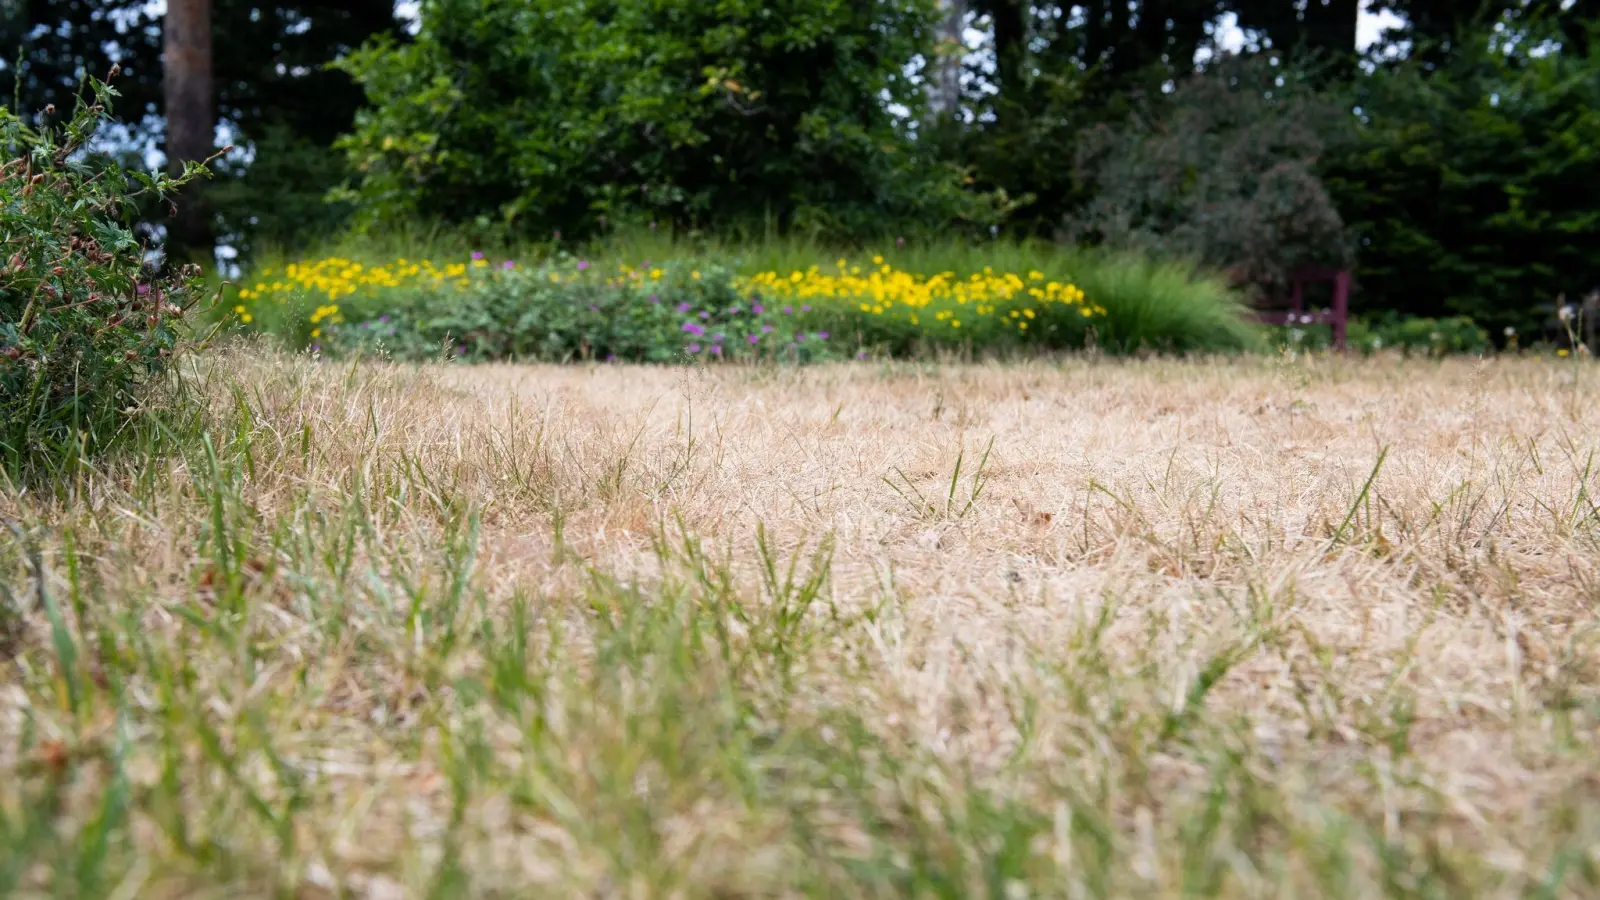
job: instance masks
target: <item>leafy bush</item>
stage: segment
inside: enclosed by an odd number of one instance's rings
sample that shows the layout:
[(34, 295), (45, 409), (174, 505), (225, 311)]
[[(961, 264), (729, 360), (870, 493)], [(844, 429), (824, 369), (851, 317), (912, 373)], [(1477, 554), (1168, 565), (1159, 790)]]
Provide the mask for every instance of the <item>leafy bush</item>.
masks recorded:
[(0, 168), (0, 228), (6, 261), (0, 273), (0, 460), (12, 475), (73, 464), (83, 455), (104, 451), (146, 405), (184, 343), (182, 319), (202, 290), (197, 267), (158, 277), (144, 267), (143, 251), (125, 224), (141, 194), (166, 195), (200, 171), (195, 164), (179, 179), (126, 172), (112, 160), (86, 153), (85, 146), (110, 117), (106, 106), (114, 93), (107, 84), (91, 81), (92, 99), (81, 99), (70, 121), (61, 128), (32, 129), (9, 110), (0, 110), (0, 139), (7, 161)]
[(1077, 168), (1089, 198), (1084, 208), (1065, 224), (1069, 236), (1169, 256), (1185, 256), (1232, 272), (1240, 283), (1279, 285), (1296, 265), (1344, 264), (1352, 258), (1342, 219), (1314, 170), (1318, 157), (1347, 130), (1345, 112), (1331, 96), (1317, 93), (1302, 75), (1282, 71), (1262, 59), (1234, 57), (1184, 81), (1171, 93), (1148, 101), (1121, 126), (1101, 125), (1087, 131), (1079, 142)]
[(344, 143), (359, 181), (350, 195), (358, 201), (358, 223), (391, 226), (421, 218), (581, 238), (625, 221), (702, 228), (880, 234), (902, 227), (938, 228), (955, 219), (988, 220), (991, 209), (964, 190), (960, 172), (914, 141), (909, 122), (889, 111), (894, 104), (915, 112), (924, 104), (922, 87), (907, 77), (906, 66), (931, 49), (931, 4), (921, 0), (862, 3), (750, 0), (695, 4), (629, 0), (429, 0), (421, 5), (420, 31), (409, 45), (377, 42), (340, 63), (364, 87), (371, 105)]

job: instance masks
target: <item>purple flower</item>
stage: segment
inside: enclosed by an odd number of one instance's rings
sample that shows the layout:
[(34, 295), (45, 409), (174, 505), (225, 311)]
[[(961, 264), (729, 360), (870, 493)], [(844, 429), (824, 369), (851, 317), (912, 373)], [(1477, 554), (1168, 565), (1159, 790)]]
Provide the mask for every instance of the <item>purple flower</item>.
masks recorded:
[(484, 256), (483, 252), (479, 251), (473, 251), (471, 254), (471, 259), (475, 261), (483, 260)]
[(689, 321), (684, 323), (681, 328), (682, 332), (690, 333), (697, 337), (703, 336), (706, 333), (704, 327), (693, 321)]
[(148, 284), (137, 284), (136, 291), (137, 295), (142, 296), (147, 295), (150, 289)]
[(726, 336), (725, 333), (721, 333), (719, 332), (713, 336), (713, 341), (720, 342), (724, 340)]
[(653, 294), (648, 300), (653, 304), (658, 304), (661, 302), (659, 296)]
[(811, 305), (803, 305), (801, 308), (803, 312), (811, 312)]
[(733, 304), (728, 309), (728, 314), (735, 314), (739, 313), (741, 308), (738, 304)]
[(606, 362), (614, 362), (616, 358), (615, 353), (608, 353), (606, 357)]
[(796, 342), (803, 342), (806, 338), (806, 334), (803, 332), (798, 332), (795, 337)]
[(764, 305), (757, 303), (752, 306), (752, 313), (759, 315), (764, 312)]
[(868, 353), (864, 350), (860, 350), (855, 357), (859, 360), (866, 360), (868, 357)]
[(390, 317), (386, 314), (380, 316), (378, 320), (378, 324), (387, 324)]
[(701, 352), (701, 346), (697, 343), (688, 344), (686, 348), (688, 352), (697, 354), (697, 353)]
[(713, 345), (710, 349), (710, 354), (719, 356), (723, 353), (723, 348), (719, 345)]
[(512, 260), (507, 260), (502, 263), (502, 268), (506, 270), (514, 269), (516, 263)]
[(710, 315), (709, 311), (701, 311), (698, 316), (703, 320), (709, 319)]
[(819, 340), (828, 340), (830, 335), (829, 332), (824, 331), (820, 331), (815, 333), (815, 338)]
[(314, 343), (311, 349), (313, 353), (321, 353), (321, 347), (320, 343)]
[(769, 333), (773, 330), (773, 326), (769, 324), (763, 324), (761, 327), (762, 334)]
[(577, 269), (580, 271), (583, 271), (589, 268), (590, 263), (586, 260), (580, 260), (577, 265)]
[(792, 315), (794, 311), (792, 306), (787, 305), (783, 307), (783, 314), (788, 315)]
[(458, 345), (456, 349), (458, 355), (463, 355), (467, 353), (468, 349), (466, 345)]
[(599, 313), (598, 306), (590, 304), (589, 308), (591, 312)]
[(679, 304), (676, 308), (678, 312), (683, 313), (689, 312), (691, 308), (691, 304), (684, 302)]
[(748, 336), (748, 342), (752, 344), (758, 343), (760, 339), (760, 336), (756, 334), (752, 334)]

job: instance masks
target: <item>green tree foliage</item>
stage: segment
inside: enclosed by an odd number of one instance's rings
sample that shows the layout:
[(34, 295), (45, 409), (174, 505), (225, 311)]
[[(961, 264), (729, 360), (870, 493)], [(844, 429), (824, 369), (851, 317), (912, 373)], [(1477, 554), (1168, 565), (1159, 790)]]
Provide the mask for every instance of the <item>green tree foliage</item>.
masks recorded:
[(1387, 0), (1382, 7), (1402, 17), (1406, 24), (1396, 38), (1414, 45), (1414, 61), (1430, 69), (1444, 65), (1459, 48), (1471, 55), (1476, 41), (1475, 33), (1495, 25), (1524, 29), (1531, 27), (1541, 29), (1562, 42), (1567, 50), (1581, 55), (1587, 52), (1595, 22), (1600, 22), (1600, 0)]
[(1358, 82), (1359, 142), (1325, 161), (1330, 187), (1347, 220), (1360, 237), (1360, 306), (1425, 315), (1464, 314), (1496, 329), (1536, 327), (1538, 311), (1564, 292), (1573, 298), (1600, 285), (1600, 93), (1600, 59), (1593, 54), (1528, 52), (1544, 42), (1538, 33), (1498, 37), (1486, 31), (1460, 39), (1444, 67), (1432, 69), (1420, 62), (1384, 70)]
[(361, 179), (355, 190), (365, 224), (407, 222), (418, 216), (578, 237), (624, 219), (726, 229), (774, 226), (780, 230), (851, 235), (987, 220), (984, 199), (962, 189), (958, 170), (935, 160), (911, 138), (924, 97), (904, 67), (932, 47), (934, 13), (923, 0), (864, 3), (857, 0), (730, 0), (715, 4), (661, 3), (654, 0), (434, 0), (423, 4), (421, 31), (408, 47), (379, 42), (341, 63), (365, 88), (372, 104), (345, 145)]
[[(341, 156), (328, 150), (336, 137), (349, 129), (364, 94), (348, 75), (327, 64), (376, 35), (404, 40), (393, 0), (319, 0), (272, 4), (213, 0), (213, 69), (218, 117), (241, 148), (257, 145), (256, 162), (287, 151), (289, 159), (275, 160), (249, 176), (248, 158), (231, 160), (218, 168), (218, 177), (208, 192), (224, 240), (245, 251), (255, 243), (293, 245), (317, 238), (338, 222), (337, 210), (322, 210), (321, 196), (345, 178)], [(0, 97), (26, 119), (49, 105), (69, 110), (85, 73), (104, 73), (115, 62), (121, 67), (119, 107), (128, 147), (160, 146), (164, 136), (162, 109), (161, 18), (147, 0), (18, 0), (18, 12), (0, 23), (0, 55), (9, 61), (0, 72)], [(286, 214), (289, 210), (309, 212), (317, 212), (305, 220)], [(145, 216), (157, 216), (163, 211), (148, 207)], [(20, 70), (15, 63), (17, 47), (22, 49)]]

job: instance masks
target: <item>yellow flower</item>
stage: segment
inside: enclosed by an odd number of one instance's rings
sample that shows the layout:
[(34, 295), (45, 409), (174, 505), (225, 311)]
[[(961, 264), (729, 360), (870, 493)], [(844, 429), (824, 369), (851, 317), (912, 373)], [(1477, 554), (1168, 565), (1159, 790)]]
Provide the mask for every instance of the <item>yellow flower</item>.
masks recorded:
[(253, 316), (247, 312), (240, 315), (240, 319), (242, 322), (247, 324), (253, 321)]
[(246, 312), (246, 307), (242, 305), (237, 305), (233, 308), (235, 313), (242, 314)]
[(1557, 357), (1567, 357), (1569, 353), (1568, 349), (1564, 348), (1557, 349)]
[(313, 329), (310, 333), (310, 337), (316, 338), (321, 336), (321, 328), (316, 328), (318, 329)]

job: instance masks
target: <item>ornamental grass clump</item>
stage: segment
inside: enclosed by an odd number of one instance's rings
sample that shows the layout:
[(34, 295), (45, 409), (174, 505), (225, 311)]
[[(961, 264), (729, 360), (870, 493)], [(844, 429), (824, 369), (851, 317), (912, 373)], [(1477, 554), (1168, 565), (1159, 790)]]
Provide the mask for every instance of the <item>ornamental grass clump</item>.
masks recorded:
[[(115, 94), (108, 83), (91, 80), (69, 121), (60, 126), (32, 128), (10, 110), (0, 110), (0, 261), (0, 465), (13, 478), (62, 472), (110, 448), (142, 414), (158, 405), (157, 394), (175, 385), (174, 359), (186, 346), (184, 316), (202, 294), (197, 265), (159, 275), (145, 266), (145, 253), (127, 225), (138, 197), (165, 197), (204, 169), (193, 163), (180, 178), (124, 172), (114, 161), (84, 149), (95, 133), (109, 121), (108, 102)], [(56, 115), (52, 106), (43, 111), (45, 120)]]

